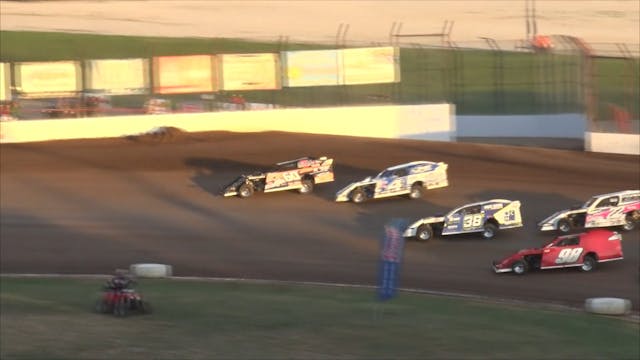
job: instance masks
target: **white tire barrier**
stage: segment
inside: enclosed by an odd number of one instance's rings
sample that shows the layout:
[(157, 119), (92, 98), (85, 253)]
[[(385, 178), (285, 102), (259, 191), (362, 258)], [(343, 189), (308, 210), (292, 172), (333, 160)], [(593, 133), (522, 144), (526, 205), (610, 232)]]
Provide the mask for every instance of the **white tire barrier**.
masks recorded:
[(159, 278), (168, 277), (172, 276), (172, 266), (163, 264), (150, 264), (134, 264), (130, 266), (130, 271), (133, 275), (137, 277), (150, 278)]
[(607, 315), (623, 315), (628, 314), (631, 310), (631, 301), (627, 299), (616, 298), (610, 297), (605, 297), (601, 298), (592, 298), (586, 299), (585, 304), (585, 310), (591, 313)]

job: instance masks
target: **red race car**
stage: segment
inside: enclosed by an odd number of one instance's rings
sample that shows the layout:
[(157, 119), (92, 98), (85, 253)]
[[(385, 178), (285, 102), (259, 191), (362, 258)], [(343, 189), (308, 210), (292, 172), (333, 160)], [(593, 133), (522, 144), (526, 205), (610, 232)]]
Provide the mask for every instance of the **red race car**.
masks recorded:
[(496, 273), (511, 272), (521, 275), (530, 270), (572, 267), (579, 267), (581, 271), (587, 272), (595, 269), (597, 263), (624, 259), (621, 243), (622, 236), (616, 232), (600, 229), (596, 229), (587, 232), (557, 237), (543, 248), (524, 249), (500, 261), (493, 261), (493, 269)]

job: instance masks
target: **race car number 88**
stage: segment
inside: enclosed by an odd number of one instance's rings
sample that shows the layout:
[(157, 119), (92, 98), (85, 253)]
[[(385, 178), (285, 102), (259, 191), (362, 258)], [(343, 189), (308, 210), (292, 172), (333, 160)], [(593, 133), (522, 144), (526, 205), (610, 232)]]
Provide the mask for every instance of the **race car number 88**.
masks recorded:
[(560, 251), (556, 260), (554, 261), (558, 264), (575, 262), (579, 257), (583, 250), (583, 248), (574, 248), (570, 249), (564, 249)]

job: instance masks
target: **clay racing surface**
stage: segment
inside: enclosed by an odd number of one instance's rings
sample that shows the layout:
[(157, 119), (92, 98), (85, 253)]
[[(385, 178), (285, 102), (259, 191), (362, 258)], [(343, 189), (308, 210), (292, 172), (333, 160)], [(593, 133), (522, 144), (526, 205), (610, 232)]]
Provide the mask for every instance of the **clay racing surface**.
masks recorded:
[[(640, 301), (640, 232), (624, 233), (624, 260), (599, 265), (594, 273), (581, 273), (577, 269), (551, 270), (519, 276), (492, 273), (491, 262), (522, 248), (540, 246), (554, 235), (537, 233), (534, 222), (558, 210), (585, 201), (590, 195), (639, 187), (640, 173), (638, 157), (530, 147), (357, 138), (279, 133), (240, 134), (228, 133), (173, 134), (169, 136), (0, 145), (0, 271), (4, 273), (108, 273), (133, 263), (150, 262), (173, 264), (175, 275), (268, 279), (375, 285), (377, 277), (378, 248), (384, 223), (397, 216), (411, 221), (424, 216), (441, 214), (461, 204), (497, 197), (521, 200), (524, 228), (503, 231), (488, 242), (475, 235), (438, 238), (427, 243), (407, 242), (399, 286), (580, 306), (587, 297), (613, 296), (632, 299), (636, 311)], [(335, 192), (348, 183), (376, 173), (387, 166), (419, 159), (448, 162), (450, 187), (429, 191), (422, 200), (413, 201), (404, 197), (367, 202), (360, 205), (333, 202)], [(296, 192), (261, 193), (249, 199), (223, 198), (216, 193), (238, 174), (306, 155), (326, 155), (336, 159), (336, 182), (318, 185), (314, 194), (301, 195)]]

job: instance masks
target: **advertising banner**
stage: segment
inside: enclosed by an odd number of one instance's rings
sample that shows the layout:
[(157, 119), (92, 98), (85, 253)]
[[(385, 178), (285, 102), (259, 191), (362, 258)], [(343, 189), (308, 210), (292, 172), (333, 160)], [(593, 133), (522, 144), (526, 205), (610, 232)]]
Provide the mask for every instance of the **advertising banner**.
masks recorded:
[(394, 47), (375, 47), (371, 48), (364, 48), (342, 49), (342, 80), (345, 85), (367, 84), (378, 83), (391, 83), (400, 81), (400, 66), (399, 49)]
[(21, 93), (21, 96), (34, 98), (43, 97), (51, 97), (64, 96), (77, 93), (82, 91), (82, 80), (80, 63), (75, 61), (61, 61), (59, 62), (34, 62), (16, 63), (14, 67), (15, 71), (16, 90)]
[(262, 54), (226, 54), (220, 55), (220, 61), (222, 77), (221, 86), (222, 90), (272, 90), (281, 88), (280, 73), (280, 63), (278, 54), (268, 53)]
[(11, 101), (10, 81), (11, 77), (10, 76), (10, 63), (0, 63), (0, 101)]
[(290, 87), (313, 86), (332, 86), (339, 85), (339, 71), (340, 67), (339, 56), (339, 51), (335, 50), (312, 50), (310, 51), (291, 51), (283, 52), (283, 87)]
[(165, 56), (153, 58), (153, 75), (154, 77), (153, 92), (157, 94), (201, 93), (217, 91), (216, 83), (217, 85), (216, 57), (211, 55), (191, 55), (187, 56)]
[(86, 67), (85, 90), (93, 92), (112, 94), (141, 94), (149, 92), (149, 67), (147, 59), (102, 59), (100, 60), (91, 60), (86, 63)]
[(381, 254), (379, 266), (378, 287), (378, 296), (379, 300), (384, 301), (388, 300), (396, 296), (396, 292), (398, 285), (399, 272), (403, 257), (404, 239), (402, 234), (406, 225), (405, 220), (394, 219), (384, 226), (385, 233), (381, 243)]

